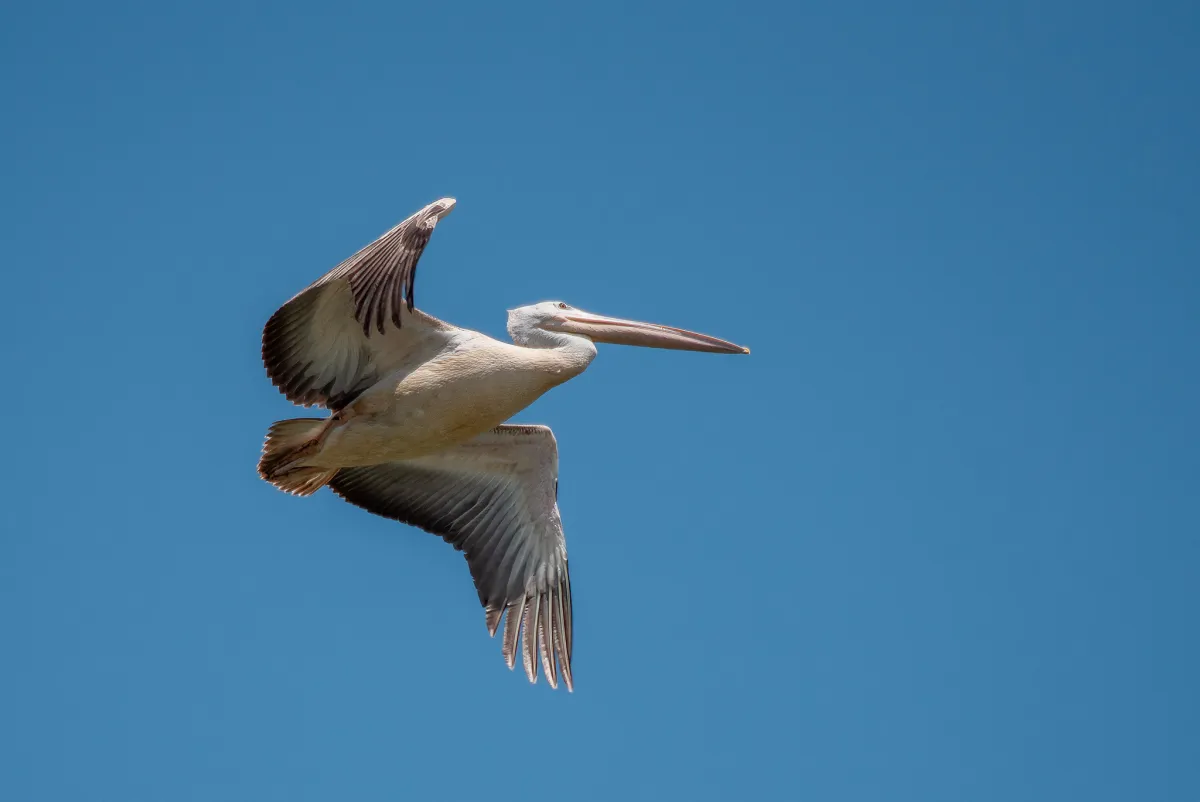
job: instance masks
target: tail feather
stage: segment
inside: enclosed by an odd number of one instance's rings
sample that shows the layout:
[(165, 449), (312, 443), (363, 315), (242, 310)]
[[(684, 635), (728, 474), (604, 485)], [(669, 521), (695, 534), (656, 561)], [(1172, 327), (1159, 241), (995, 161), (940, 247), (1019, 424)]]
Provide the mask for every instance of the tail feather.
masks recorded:
[(330, 481), (336, 473), (336, 469), (332, 470), (296, 465), (306, 456), (317, 448), (326, 420), (312, 418), (278, 420), (268, 430), (257, 469), (261, 477), (283, 491), (296, 495), (306, 496), (314, 493)]

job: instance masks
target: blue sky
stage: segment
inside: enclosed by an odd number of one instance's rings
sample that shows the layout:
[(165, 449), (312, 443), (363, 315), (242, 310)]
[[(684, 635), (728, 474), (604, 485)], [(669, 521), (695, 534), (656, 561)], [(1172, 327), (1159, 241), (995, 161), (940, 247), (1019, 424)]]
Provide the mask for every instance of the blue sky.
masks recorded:
[[(6, 285), (0, 320), (9, 399), (0, 550), (0, 800), (414, 800), (419, 799), (1183, 800), (1200, 798), (1197, 616), (1200, 518), (1200, 313), (1198, 11), (1189, 3), (1068, 3), (584, 4), (43, 3), (0, 11), (1, 194)], [(459, 555), (433, 537), (365, 514), (329, 495), (292, 499), (256, 479), (254, 465), (268, 423), (297, 414), (266, 380), (258, 355), (261, 326), (279, 303), (398, 220), (443, 194), (460, 200), (421, 261), (420, 306), (443, 318), (502, 337), (507, 308), (544, 299), (697, 329), (752, 346), (748, 359), (606, 347), (586, 374), (546, 396), (518, 418), (555, 428), (575, 602), (575, 694), (506, 672)]]

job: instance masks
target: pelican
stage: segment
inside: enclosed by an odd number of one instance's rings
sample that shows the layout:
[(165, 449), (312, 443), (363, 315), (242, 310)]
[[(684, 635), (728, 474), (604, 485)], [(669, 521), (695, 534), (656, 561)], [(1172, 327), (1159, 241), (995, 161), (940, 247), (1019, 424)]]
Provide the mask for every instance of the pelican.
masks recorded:
[(502, 655), (511, 670), (520, 646), (525, 674), (536, 683), (538, 658), (549, 684), (557, 689), (559, 674), (572, 691), (572, 606), (565, 539), (557, 502), (558, 455), (555, 437), (547, 426), (504, 424), (550, 389), (585, 371), (602, 343), (731, 354), (749, 354), (748, 348), (679, 328), (602, 316), (554, 300), (509, 310), (507, 326), (513, 345), (443, 322), (414, 307), (416, 267), (437, 223), (454, 209), (456, 200), (445, 197), (416, 212), (290, 299), (271, 316), (263, 331), (262, 356), (270, 381), (294, 404), (328, 408), (329, 417), (281, 420), (269, 427), (258, 466), (259, 476), (285, 492), (306, 497), (326, 485), (339, 497), (372, 513), (426, 530), (464, 553), (493, 638), (503, 616)]

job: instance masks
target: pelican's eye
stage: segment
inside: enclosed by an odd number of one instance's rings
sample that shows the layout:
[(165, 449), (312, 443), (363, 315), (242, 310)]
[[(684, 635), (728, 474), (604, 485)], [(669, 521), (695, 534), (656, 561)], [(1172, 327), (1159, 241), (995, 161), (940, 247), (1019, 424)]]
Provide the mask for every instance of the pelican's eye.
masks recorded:
[(559, 302), (557, 305), (558, 308), (563, 310), (570, 309), (569, 305), (563, 302)]

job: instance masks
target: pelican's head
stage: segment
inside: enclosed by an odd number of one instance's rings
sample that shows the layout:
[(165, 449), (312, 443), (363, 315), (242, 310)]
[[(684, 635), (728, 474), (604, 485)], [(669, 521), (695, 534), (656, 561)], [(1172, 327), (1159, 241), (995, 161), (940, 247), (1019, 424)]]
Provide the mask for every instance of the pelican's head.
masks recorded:
[(750, 354), (749, 349), (721, 339), (682, 329), (655, 324), (604, 316), (578, 309), (560, 301), (548, 301), (509, 310), (508, 329), (515, 342), (533, 345), (539, 340), (538, 332), (546, 332), (582, 336), (593, 342), (681, 350), (736, 354)]

